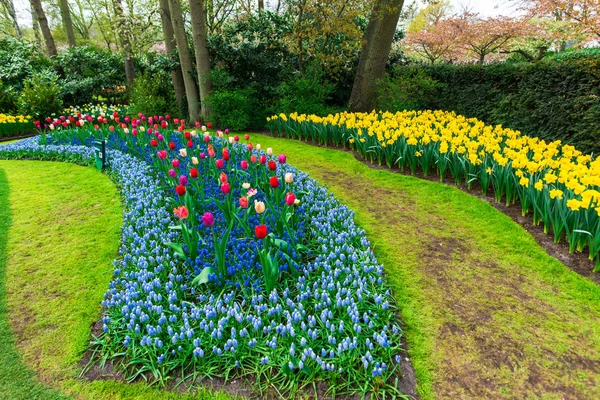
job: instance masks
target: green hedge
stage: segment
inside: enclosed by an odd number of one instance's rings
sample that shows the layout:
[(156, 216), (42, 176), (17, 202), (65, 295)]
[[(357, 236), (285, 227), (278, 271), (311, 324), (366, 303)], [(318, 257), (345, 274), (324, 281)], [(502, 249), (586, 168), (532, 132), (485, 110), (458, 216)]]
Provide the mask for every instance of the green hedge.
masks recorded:
[[(563, 57), (559, 59), (544, 60), (536, 64), (524, 63), (504, 63), (485, 66), (471, 65), (442, 65), (403, 67), (395, 68), (387, 79), (380, 84), (380, 108), (392, 110), (412, 104), (418, 104), (417, 108), (451, 110), (469, 117), (475, 117), (489, 124), (498, 124), (519, 130), (525, 134), (548, 140), (560, 140), (574, 145), (582, 151), (598, 153), (600, 149), (600, 56), (591, 55), (583, 57)], [(421, 99), (417, 102), (396, 101), (412, 97)], [(398, 93), (390, 98), (391, 91)]]

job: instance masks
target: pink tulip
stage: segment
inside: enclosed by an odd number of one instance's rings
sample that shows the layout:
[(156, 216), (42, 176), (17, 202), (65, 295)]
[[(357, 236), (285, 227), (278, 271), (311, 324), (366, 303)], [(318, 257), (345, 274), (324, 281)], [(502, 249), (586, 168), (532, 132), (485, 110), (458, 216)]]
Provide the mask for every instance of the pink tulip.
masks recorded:
[(178, 168), (180, 165), (180, 163), (178, 159), (174, 159), (173, 161), (172, 159), (172, 165), (174, 168)]
[(219, 160), (216, 160), (215, 164), (217, 168), (222, 169), (224, 166), (224, 161), (221, 159), (217, 159)]
[(285, 164), (286, 160), (286, 156), (285, 154), (281, 154), (278, 156), (278, 160), (280, 164)]
[(170, 169), (168, 172), (169, 176), (173, 178), (177, 177), (175, 176), (177, 175), (175, 170), (174, 169)]
[(240, 167), (242, 170), (246, 170), (248, 167), (248, 162), (246, 160), (242, 160), (240, 163)]
[(230, 192), (230, 184), (227, 182), (225, 182), (225, 183), (221, 185), (221, 189), (224, 195), (225, 194), (229, 194)]
[(160, 150), (160, 152), (159, 150), (157, 154), (159, 158), (159, 159), (163, 160), (167, 158), (167, 152), (164, 150)]
[(205, 226), (209, 227), (213, 226), (215, 221), (214, 218), (213, 214), (209, 212), (205, 212), (202, 217), (202, 221)]
[(187, 177), (183, 175), (181, 176), (180, 177), (180, 185), (186, 186), (188, 182)]
[(296, 198), (294, 194), (295, 193), (287, 193), (285, 199), (285, 203), (289, 206), (293, 206), (295, 202)]

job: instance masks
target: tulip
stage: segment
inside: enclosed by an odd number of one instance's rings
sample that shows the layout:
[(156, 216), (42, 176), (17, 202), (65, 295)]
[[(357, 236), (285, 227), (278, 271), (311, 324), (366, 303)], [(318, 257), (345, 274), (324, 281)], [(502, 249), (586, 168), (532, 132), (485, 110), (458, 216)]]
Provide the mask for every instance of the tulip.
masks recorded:
[(175, 117), (174, 122), (177, 126), (179, 124), (179, 120), (180, 119), (176, 118)]
[(181, 132), (183, 132), (184, 128), (184, 126), (182, 125), (178, 127), (178, 131)]
[(197, 157), (193, 157), (192, 156), (191, 161), (193, 165), (198, 165), (199, 163), (199, 161)]
[(157, 139), (162, 142), (164, 139), (164, 137), (160, 134), (158, 134)]
[(180, 165), (180, 163), (178, 159), (174, 159), (173, 161), (172, 159), (172, 165), (174, 168), (178, 168)]
[(208, 122), (207, 125), (208, 128), (211, 129), (212, 129), (213, 126), (211, 122)]
[(248, 141), (250, 139), (250, 135), (246, 133), (244, 136), (246, 141)]
[(203, 132), (206, 132), (207, 128), (206, 126), (202, 126), (201, 129)]
[(225, 129), (225, 134), (229, 134), (229, 129)]
[(187, 150), (184, 148), (183, 148), (179, 150), (179, 153), (181, 157), (187, 157)]
[(199, 174), (198, 169), (196, 168), (191, 168), (189, 172), (190, 173), (190, 177), (194, 178), (198, 178)]
[(168, 122), (163, 120), (161, 123), (161, 127), (164, 129), (166, 128), (168, 124), (166, 123)]
[(204, 141), (205, 143), (209, 143), (210, 141), (210, 137), (209, 135), (205, 135), (204, 137)]
[(248, 151), (252, 151), (253, 149), (253, 147), (252, 143), (248, 143), (247, 147)]
[(169, 176), (173, 178), (177, 177), (176, 176), (176, 171), (174, 169), (170, 169), (168, 172)]
[(221, 185), (221, 189), (223, 194), (229, 194), (231, 189), (230, 186), (231, 185), (227, 182), (226, 182)]
[(138, 134), (138, 130), (136, 129), (132, 129), (132, 134), (133, 136), (137, 136)]
[(267, 159), (265, 155), (261, 155), (259, 159), (261, 164), (265, 164), (267, 161)]
[(224, 166), (224, 161), (221, 159), (217, 159), (219, 160), (216, 160), (215, 164), (218, 169), (222, 169)]
[(201, 152), (199, 155), (200, 159), (205, 159), (206, 156), (204, 152)]
[(277, 166), (276, 168), (276, 163), (273, 161), (269, 161), (268, 166), (269, 169), (273, 171), (276, 170)]
[(254, 196), (258, 193), (257, 189), (253, 188), (249, 188), (251, 189), (248, 189), (247, 193), (247, 197), (249, 197), (249, 198)]
[(234, 142), (234, 137), (229, 137), (228, 140), (230, 144), (233, 144)]
[(286, 183), (291, 184), (293, 181), (293, 174), (289, 172), (285, 174), (284, 178)]
[(159, 158), (159, 159), (163, 160), (167, 158), (167, 152), (165, 150), (161, 150), (157, 152), (157, 154)]
[(166, 120), (169, 120), (171, 117), (168, 113), (165, 117)]
[(285, 203), (289, 206), (293, 206), (295, 203), (296, 198), (294, 194), (295, 193), (287, 193), (285, 197)]
[(187, 143), (187, 147), (190, 148), (192, 148), (194, 145), (192, 140), (189, 140)]
[(209, 145), (208, 148), (208, 154), (211, 158), (216, 156), (214, 155), (216, 155), (214, 149), (212, 145)]
[(230, 154), (228, 148), (224, 148), (222, 151), (222, 155), (224, 160), (227, 161), (230, 159)]
[(181, 206), (174, 209), (174, 214), (180, 219), (184, 219), (188, 218), (189, 214), (189, 212), (186, 206)]
[(235, 135), (234, 137), (234, 141), (237, 142), (239, 142), (240, 139), (238, 135)]
[(188, 141), (191, 137), (191, 136), (190, 132), (186, 132), (185, 131), (184, 136)]
[(155, 140), (151, 140), (150, 144), (151, 144), (152, 147), (156, 147), (158, 146), (158, 142)]
[(248, 189), (251, 187), (251, 184), (247, 182), (244, 182), (242, 185), (243, 188), (247, 190)]
[(259, 144), (257, 144), (256, 147), (257, 150), (260, 150), (261, 149), (261, 145)]
[(242, 160), (240, 163), (240, 167), (242, 170), (246, 170), (248, 167), (248, 162), (246, 160)]
[(284, 154), (280, 154), (278, 157), (278, 162), (281, 164), (285, 164), (286, 162), (286, 155)]
[(225, 183), (228, 182), (228, 178), (226, 174), (223, 172), (222, 171), (219, 178), (221, 183)]
[(273, 188), (277, 188), (279, 185), (279, 181), (277, 177), (278, 176), (272, 176), (270, 179), (270, 186)]
[(240, 207), (244, 209), (248, 208), (249, 202), (247, 197), (241, 197), (239, 200)]
[(266, 151), (268, 155), (272, 155), (273, 153), (273, 152), (272, 148), (268, 147)]
[(174, 142), (169, 142), (169, 147), (171, 150), (175, 150), (176, 146)]
[(262, 240), (263, 239), (267, 236), (267, 226), (265, 225), (257, 225), (255, 229), (255, 233), (257, 238)]
[(254, 155), (252, 155), (250, 159), (252, 163), (256, 163), (257, 161), (257, 157)]
[(196, 128), (199, 128), (201, 126), (200, 122), (196, 122), (195, 125)]
[(180, 185), (186, 186), (188, 182), (187, 177), (183, 175), (181, 176), (180, 177)]
[(182, 185), (177, 185), (175, 189), (178, 196), (184, 196), (186, 193), (186, 187)]
[(254, 205), (255, 210), (257, 214), (261, 214), (265, 212), (266, 206), (264, 202), (255, 200)]
[[(113, 132), (114, 132), (115, 129), (114, 126), (111, 125), (109, 128), (110, 131)], [(66, 123), (63, 125), (65, 126), (68, 124)]]
[(209, 212), (205, 212), (202, 217), (202, 221), (204, 225), (208, 227), (212, 227), (213, 226), (215, 221), (214, 218), (213, 214)]

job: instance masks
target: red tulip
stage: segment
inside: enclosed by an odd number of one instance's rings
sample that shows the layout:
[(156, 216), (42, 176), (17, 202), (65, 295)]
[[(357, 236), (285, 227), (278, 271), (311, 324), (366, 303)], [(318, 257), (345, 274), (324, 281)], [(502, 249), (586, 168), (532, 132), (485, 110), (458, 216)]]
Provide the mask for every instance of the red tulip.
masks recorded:
[(179, 124), (179, 120), (180, 119), (176, 118), (175, 117), (174, 122), (176, 125)]
[(207, 126), (210, 130), (213, 126), (212, 123), (208, 122), (207, 125)]
[(110, 131), (113, 132), (114, 132), (115, 129), (114, 126), (111, 125), (109, 128)]
[(247, 197), (242, 197), (239, 199), (239, 203), (241, 207), (241, 208), (245, 209), (248, 208), (249, 203)]
[(181, 132), (184, 130), (184, 126), (182, 125), (178, 127), (178, 131)]
[(248, 141), (250, 139), (250, 135), (246, 133), (245, 136), (244, 135), (246, 141)]
[(252, 163), (256, 163), (257, 161), (257, 159), (255, 155), (252, 155), (250, 159)]
[(252, 151), (253, 149), (253, 147), (252, 143), (248, 143), (247, 147), (248, 151)]
[(228, 148), (224, 148), (222, 151), (223, 159), (226, 161), (230, 159), (230, 156)]
[(296, 198), (294, 194), (295, 193), (287, 193), (285, 199), (285, 203), (289, 206), (293, 206), (295, 202)]
[(204, 137), (204, 141), (205, 143), (209, 143), (210, 141), (210, 135), (205, 135)]
[(186, 187), (182, 185), (179, 185), (175, 187), (176, 192), (178, 196), (184, 196), (186, 193)]
[(221, 183), (225, 183), (228, 182), (228, 178), (226, 174), (223, 172), (222, 171), (219, 178)]
[(138, 130), (134, 128), (133, 130), (132, 128), (132, 132), (133, 136), (137, 136), (138, 134)]
[(191, 137), (191, 136), (190, 132), (185, 132), (184, 135), (185, 138), (189, 140)]
[(164, 120), (161, 122), (161, 126), (163, 129), (167, 127), (167, 122), (168, 121)]
[(235, 135), (234, 138), (235, 142), (239, 142), (239, 138), (240, 139), (238, 135)]
[(168, 120), (172, 117), (168, 114), (165, 116), (166, 120)]
[(268, 164), (268, 168), (273, 171), (276, 170), (277, 166), (276, 168), (276, 163), (274, 161), (270, 161)]
[(221, 159), (219, 159), (215, 161), (215, 164), (218, 169), (222, 169), (224, 166), (224, 161)]
[(162, 160), (163, 160), (167, 158), (167, 152), (165, 150), (161, 150), (157, 152), (158, 158)]
[(261, 164), (265, 164), (267, 161), (267, 159), (265, 155), (261, 155), (259, 159)]
[(194, 178), (198, 178), (199, 175), (198, 170), (197, 168), (191, 168), (190, 171), (190, 177)]
[(270, 186), (273, 188), (277, 188), (279, 185), (279, 181), (277, 177), (278, 176), (272, 176), (270, 179)]
[(175, 143), (173, 142), (169, 142), (169, 148), (172, 150), (174, 150), (176, 147)]
[(248, 162), (246, 160), (242, 160), (240, 163), (240, 167), (242, 170), (246, 170), (248, 167)]
[(158, 144), (157, 140), (151, 140), (150, 144), (151, 144), (152, 147), (157, 147), (158, 145)]
[(181, 206), (174, 209), (174, 214), (180, 219), (185, 219), (189, 216), (189, 212), (186, 206)]
[(267, 226), (265, 225), (258, 225), (257, 227), (256, 225), (255, 231), (256, 237), (259, 239), (264, 239), (267, 235)]
[(225, 194), (229, 194), (230, 192), (230, 184), (227, 182), (226, 182), (221, 185), (221, 189), (224, 195)]

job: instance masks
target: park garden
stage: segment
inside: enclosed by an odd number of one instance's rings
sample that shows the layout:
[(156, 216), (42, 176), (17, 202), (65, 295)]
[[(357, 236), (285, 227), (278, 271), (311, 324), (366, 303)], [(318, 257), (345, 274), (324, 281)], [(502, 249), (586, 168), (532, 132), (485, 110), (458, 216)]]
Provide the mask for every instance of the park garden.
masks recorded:
[(600, 150), (600, 7), (589, 1), (541, 0), (502, 3), (505, 14), (489, 14), (449, 1), (311, 1), (246, 2), (234, 0), (32, 1), (26, 7), (11, 0), (0, 1), (0, 397), (10, 399), (398, 398), (585, 399), (600, 398), (600, 161), (595, 154)]

